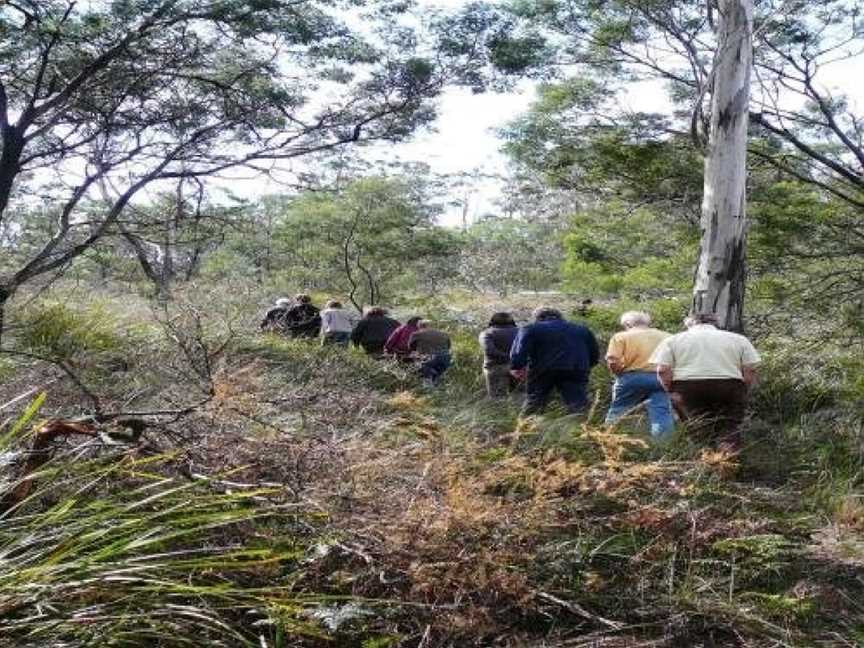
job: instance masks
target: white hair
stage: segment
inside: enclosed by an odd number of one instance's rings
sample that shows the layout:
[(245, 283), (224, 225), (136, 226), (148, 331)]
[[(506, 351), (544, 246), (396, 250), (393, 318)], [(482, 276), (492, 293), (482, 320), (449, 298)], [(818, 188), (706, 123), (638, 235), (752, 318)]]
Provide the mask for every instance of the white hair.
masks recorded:
[(280, 298), (275, 301), (275, 305), (278, 307), (282, 307), (290, 305), (292, 302), (292, 300), (287, 298)]
[(630, 328), (638, 326), (647, 326), (651, 324), (651, 318), (648, 313), (641, 311), (628, 311), (620, 316), (620, 324), (625, 328)]

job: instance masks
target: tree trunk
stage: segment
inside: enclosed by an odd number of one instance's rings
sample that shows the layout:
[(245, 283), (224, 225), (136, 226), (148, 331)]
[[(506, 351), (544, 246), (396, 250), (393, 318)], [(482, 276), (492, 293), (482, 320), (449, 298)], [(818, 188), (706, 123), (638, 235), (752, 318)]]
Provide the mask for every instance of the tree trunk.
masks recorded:
[[(170, 301), (170, 287), (163, 269), (158, 258), (155, 262), (150, 260), (150, 253), (147, 249), (144, 241), (121, 225), (120, 232), (136, 254), (139, 264), (145, 275), (152, 283), (154, 287), (154, 296), (161, 302), (165, 302)], [(157, 255), (162, 252), (156, 252)], [(154, 244), (154, 247), (159, 247)]]
[(702, 234), (699, 257), (694, 280), (692, 313), (716, 313), (720, 327), (736, 331), (742, 330), (742, 318), (746, 271), (746, 170), (748, 117), (752, 55), (753, 0), (718, 0), (719, 11), (718, 40), (714, 62), (710, 128), (704, 174), (704, 190), (701, 221)]
[(0, 286), (0, 348), (2, 348), (2, 342), (5, 329), (5, 315), (7, 302), (11, 298), (13, 291), (5, 286)]
[(15, 180), (20, 172), (20, 160), (24, 147), (24, 140), (20, 131), (12, 126), (5, 126), (2, 130), (2, 149), (0, 149), (0, 222), (8, 206)]

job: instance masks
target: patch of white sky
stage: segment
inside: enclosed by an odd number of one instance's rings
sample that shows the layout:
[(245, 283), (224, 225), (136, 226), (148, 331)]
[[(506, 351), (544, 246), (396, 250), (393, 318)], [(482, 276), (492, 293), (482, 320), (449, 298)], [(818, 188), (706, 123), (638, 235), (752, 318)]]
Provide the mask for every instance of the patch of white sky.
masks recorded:
[[(500, 213), (503, 191), (508, 180), (508, 160), (502, 151), (503, 143), (497, 132), (527, 111), (536, 97), (536, 83), (526, 82), (517, 85), (513, 91), (502, 93), (475, 93), (464, 87), (447, 88), (436, 101), (438, 116), (434, 124), (418, 131), (406, 142), (368, 146), (359, 150), (358, 155), (374, 165), (391, 168), (399, 163), (424, 163), (433, 175), (469, 178), (467, 186), (463, 183), (458, 195), (448, 196), (450, 205), (439, 218), (442, 225), (457, 226), (489, 213)], [(819, 82), (830, 94), (845, 94), (853, 106), (864, 107), (864, 86), (855, 81), (860, 77), (862, 58), (857, 56), (847, 60), (840, 60), (820, 71)], [(630, 83), (620, 97), (620, 107), (627, 111), (669, 113), (671, 108), (665, 83), (655, 80)], [(250, 197), (263, 193), (275, 193), (285, 189), (277, 183), (263, 178), (256, 178), (242, 183), (232, 183), (232, 191)], [(467, 0), (419, 1), (420, 8), (456, 9), (467, 4)], [(787, 97), (786, 102), (801, 103), (799, 98)]]
[[(497, 131), (527, 111), (536, 96), (536, 84), (524, 81), (512, 91), (504, 93), (475, 93), (464, 87), (448, 87), (436, 100), (438, 118), (432, 125), (421, 129), (405, 142), (390, 144), (381, 143), (360, 148), (357, 155), (375, 166), (392, 168), (396, 163), (423, 163), (436, 176), (472, 178), (456, 195), (441, 198), (452, 205), (439, 218), (443, 225), (456, 226), (485, 214), (502, 212), (500, 203), (508, 177), (508, 160), (502, 151), (502, 142)], [(235, 196), (253, 200), (264, 195), (286, 192), (285, 178), (309, 168), (301, 161), (284, 166), (271, 177), (237, 169), (211, 185), (216, 191), (213, 199), (219, 201), (227, 190)], [(837, 62), (820, 70), (819, 81), (830, 93), (846, 95), (854, 107), (864, 108), (864, 85), (859, 84), (862, 57)], [(622, 108), (632, 111), (667, 113), (670, 109), (664, 84), (658, 81), (645, 81), (631, 84), (620, 98)], [(468, 0), (418, 0), (419, 10), (438, 8), (453, 10), (466, 5)]]
[[(498, 201), (503, 191), (507, 169), (507, 160), (501, 150), (503, 144), (496, 132), (528, 109), (535, 96), (535, 83), (523, 82), (507, 93), (495, 92), (476, 93), (465, 87), (447, 87), (435, 100), (437, 119), (430, 125), (421, 128), (407, 141), (396, 143), (378, 143), (360, 148), (354, 153), (374, 168), (392, 169), (400, 164), (420, 163), (426, 165), (433, 176), (447, 178), (471, 178), (456, 195), (439, 197), (442, 203), (461, 203), (447, 207), (439, 219), (442, 224), (452, 226), (462, 224), (464, 219), (473, 220), (483, 214), (499, 212)], [(285, 181), (292, 173), (304, 170), (304, 162), (300, 160), (269, 176), (251, 177), (247, 174), (235, 174), (227, 185), (233, 195), (248, 199), (285, 191)], [(418, 0), (418, 10), (456, 10), (468, 4), (468, 0)], [(348, 24), (362, 32), (366, 29), (358, 16), (340, 15)], [(408, 23), (420, 22), (409, 18)]]

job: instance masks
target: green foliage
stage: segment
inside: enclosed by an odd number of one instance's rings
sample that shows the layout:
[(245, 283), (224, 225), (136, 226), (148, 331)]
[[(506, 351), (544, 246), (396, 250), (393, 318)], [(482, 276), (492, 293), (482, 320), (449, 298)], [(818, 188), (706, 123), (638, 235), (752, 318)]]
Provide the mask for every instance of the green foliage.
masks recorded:
[(25, 350), (57, 360), (68, 360), (84, 354), (99, 354), (122, 351), (127, 345), (135, 344), (137, 336), (144, 332), (137, 326), (122, 328), (116, 318), (116, 314), (105, 303), (95, 302), (85, 307), (76, 307), (64, 302), (48, 302), (32, 306), (21, 314), (19, 331), (16, 336), (18, 344)]
[[(764, 397), (755, 395), (756, 416), (734, 478), (682, 432), (670, 445), (650, 447), (642, 424), (608, 430), (600, 425), (611, 377), (599, 367), (591, 378), (598, 405), (589, 422), (552, 407), (544, 416), (520, 419), (521, 394), (500, 402), (485, 398), (476, 336), (488, 310), (469, 292), (413, 304), (453, 337), (455, 362), (437, 388), (424, 388), (411, 367), (369, 358), (357, 351), (267, 335), (242, 335), (229, 347), (214, 406), (202, 415), (230, 430), (239, 415), (237, 461), (292, 466), (292, 500), (288, 508), (279, 491), (238, 486), (246, 474), (214, 479), (186, 482), (167, 457), (146, 460), (122, 447), (70, 466), (60, 457), (39, 475), (39, 493), (28, 500), (14, 530), (38, 521), (62, 544), (50, 544), (41, 526), (32, 535), (44, 557), (62, 556), (50, 573), (34, 558), (33, 571), (12, 577), (2, 593), (29, 604), (38, 595), (54, 608), (49, 620), (70, 639), (118, 636), (130, 645), (200, 643), (246, 645), (263, 634), (270, 645), (315, 643), (319, 631), (303, 610), (350, 594), (391, 601), (385, 612), (371, 603), (361, 623), (345, 624), (331, 641), (386, 646), (422, 631), (451, 632), (452, 619), (420, 605), (431, 590), (440, 602), (462, 597), (459, 612), (483, 611), (483, 625), (469, 616), (460, 627), (460, 641), (487, 635), (491, 622), (498, 637), (551, 637), (550, 632), (584, 632), (584, 616), (558, 615), (554, 627), (525, 625), (562, 604), (525, 597), (532, 591), (548, 592), (568, 604), (622, 623), (644, 622), (643, 608), (664, 624), (640, 630), (639, 642), (666, 636), (668, 619), (698, 618), (676, 632), (677, 641), (694, 645), (727, 626), (749, 641), (765, 637), (800, 646), (830, 630), (846, 638), (850, 616), (826, 592), (856, 600), (861, 584), (840, 575), (825, 557), (810, 571), (814, 537), (828, 515), (853, 517), (861, 480), (860, 429), (851, 406), (835, 396), (808, 409), (803, 392), (801, 413), (772, 424)], [(823, 375), (830, 388), (842, 394), (858, 367), (845, 355), (805, 366), (806, 353), (783, 355), (793, 341), (777, 338), (765, 343), (766, 379), (778, 391), (798, 363), (800, 372)], [(599, 301), (582, 314), (559, 295), (565, 313), (590, 324), (602, 339), (617, 330), (620, 312), (635, 307), (650, 311), (661, 328), (676, 329), (687, 299)], [(344, 546), (322, 557), (304, 548), (316, 541), (314, 517), (303, 516), (298, 492), (319, 503), (329, 531)], [(32, 551), (0, 520), (0, 549), (15, 536), (14, 551)], [(209, 293), (198, 298), (220, 314), (226, 306)], [(784, 465), (775, 471), (755, 465), (760, 454)], [(363, 545), (341, 539), (363, 528)], [(91, 578), (106, 579), (105, 587), (83, 589)], [(36, 595), (23, 589), (25, 576), (37, 585)], [(854, 543), (837, 547), (851, 561)], [(517, 311), (536, 305), (520, 296)], [(215, 461), (231, 460), (221, 446)], [(80, 628), (69, 619), (94, 619)], [(380, 573), (405, 577), (381, 582)], [(100, 619), (118, 618), (110, 628)]]
[(692, 218), (698, 211), (698, 198), (702, 185), (701, 157), (686, 137), (668, 135), (669, 124), (662, 116), (645, 113), (628, 114), (609, 121), (602, 113), (614, 106), (614, 95), (606, 84), (590, 77), (575, 77), (558, 83), (540, 86), (538, 98), (526, 114), (509, 125), (503, 132), (506, 142), (505, 151), (518, 162), (541, 174), (550, 185), (615, 199), (625, 203), (650, 204)]
[(568, 285), (584, 294), (612, 295), (644, 299), (684, 295), (689, 287), (689, 270), (692, 266), (691, 249), (693, 241), (693, 231), (688, 227), (668, 221), (651, 208), (631, 209), (621, 202), (611, 201), (603, 206), (580, 212), (573, 217), (564, 239), (565, 260), (562, 272)]
[(760, 592), (747, 592), (742, 595), (743, 600), (755, 602), (761, 612), (773, 618), (777, 618), (788, 621), (793, 620), (805, 621), (814, 616), (816, 611), (814, 601), (805, 598)]
[[(225, 493), (213, 488), (219, 481), (199, 478), (191, 482), (170, 477), (171, 457), (130, 458), (122, 448), (94, 458), (70, 460), (62, 453), (39, 469), (32, 492), (17, 508), (0, 516), (0, 605), (4, 610), (0, 625), (3, 638), (18, 646), (62, 644), (143, 646), (160, 645), (259, 645), (260, 638), (286, 632), (295, 635), (321, 635), (317, 627), (300, 617), (304, 608), (315, 603), (290, 594), (290, 574), (303, 554), (302, 546), (291, 535), (296, 514), (286, 515), (276, 506), (262, 500), (278, 493), (261, 489), (240, 489)], [(0, 430), (0, 454), (19, 447), (23, 431), (42, 401), (40, 396), (7, 434)], [(239, 528), (259, 526), (262, 533), (269, 527), (271, 535), (267, 544), (235, 541)]]
[(16, 364), (11, 358), (0, 356), (0, 383), (3, 383), (7, 379), (13, 377), (16, 370)]
[(681, 329), (683, 320), (689, 308), (689, 299), (674, 298), (639, 301), (628, 299), (622, 299), (610, 305), (600, 303), (591, 305), (584, 313), (573, 312), (571, 318), (580, 321), (588, 326), (601, 338), (607, 338), (620, 330), (620, 315), (629, 310), (641, 310), (649, 313), (652, 318), (652, 326), (671, 332), (675, 332)]
[(755, 295), (769, 303), (799, 310), (829, 308), (833, 311), (840, 305), (842, 315), (833, 322), (834, 328), (858, 337), (862, 336), (860, 307), (862, 292), (859, 280), (862, 266), (857, 242), (860, 236), (860, 208), (852, 208), (846, 203), (801, 181), (787, 180), (762, 187), (751, 196), (750, 209), (754, 224), (751, 236), (751, 263), (756, 279), (754, 286)]
[(413, 286), (424, 286), (431, 281), (434, 287), (438, 264), (446, 262), (458, 249), (458, 240), (454, 233), (435, 225), (437, 207), (429, 199), (423, 186), (406, 178), (371, 177), (352, 182), (339, 194), (310, 193), (284, 203), (274, 230), (276, 253), (296, 268), (295, 277), (302, 285), (331, 289), (350, 296), (358, 305), (379, 303), (399, 288), (406, 290)]
[(441, 51), (450, 56), (462, 56), (471, 55), (467, 62), (457, 73), (459, 82), (469, 86), (477, 92), (491, 87), (497, 89), (510, 87), (513, 78), (534, 74), (545, 66), (551, 54), (551, 48), (543, 35), (531, 27), (518, 24), (505, 10), (490, 3), (469, 2), (452, 14), (436, 16), (432, 27), (439, 36), (439, 44)]
[(250, 338), (246, 338), (238, 343), (237, 352), (267, 359), (279, 365), (283, 380), (295, 385), (313, 384), (319, 374), (326, 373), (332, 382), (333, 388), (348, 389), (370, 388), (391, 392), (396, 392), (418, 385), (420, 381), (411, 368), (394, 362), (384, 361), (367, 356), (363, 351), (355, 348), (346, 349), (339, 347), (322, 348), (318, 339), (291, 339), (275, 334), (264, 334)]
[[(18, 440), (26, 428), (33, 420), (44, 404), (47, 394), (42, 392), (33, 399), (11, 424), (5, 423), (0, 428), (0, 453), (12, 447), (13, 443)], [(3, 427), (8, 426), (8, 431), (3, 432)]]
[[(316, 158), (360, 141), (401, 141), (436, 115), (429, 100), (439, 94), (451, 72), (468, 68), (479, 56), (475, 48), (457, 50), (439, 42), (440, 34), (393, 19), (406, 11), (405, 3), (371, 0), (336, 6), (333, 2), (270, 0), (67, 3), (59, 0), (47, 0), (26, 8), (0, 3), (0, 72), (3, 112), (9, 112), (0, 171), (0, 238), (5, 251), (0, 261), (3, 292), (13, 294), (38, 277), (66, 267), (112, 234), (135, 246), (135, 254), (150, 279), (160, 283), (147, 264), (162, 263), (165, 277), (171, 276), (169, 247), (184, 258), (180, 266), (193, 277), (203, 254), (218, 243), (232, 214), (208, 206), (203, 198), (208, 179), (231, 168), (288, 161), (300, 157)], [(136, 200), (136, 194), (175, 182), (181, 177), (199, 192), (189, 215), (161, 213), (159, 201)], [(63, 179), (70, 164), (91, 166), (95, 172), (75, 184)], [(517, 53), (502, 41), (502, 57), (513, 60)], [(20, 195), (38, 196), (38, 202), (9, 200)], [(103, 273), (112, 265), (91, 254)], [(131, 257), (121, 245), (117, 256)], [(98, 140), (105, 144), (97, 150), (90, 145)], [(337, 78), (338, 96), (331, 93)], [(46, 173), (29, 173), (36, 166)], [(482, 65), (474, 76), (483, 77)]]
[[(585, 283), (592, 290), (612, 294), (662, 290), (672, 276), (683, 284), (690, 275), (687, 257), (695, 258), (703, 177), (702, 151), (696, 141), (705, 126), (690, 118), (692, 106), (709, 94), (713, 20), (706, 20), (705, 3), (668, 1), (567, 3), (554, 0), (519, 0), (506, 5), (521, 28), (538, 30), (557, 50), (550, 67), (560, 71), (563, 62), (578, 63), (577, 74), (541, 86), (531, 110), (505, 128), (506, 150), (517, 163), (542, 177), (548, 185), (573, 191), (591, 208), (617, 203), (631, 210), (652, 210), (654, 221), (669, 227), (668, 252), (628, 278), (629, 267), (609, 271), (610, 265), (622, 265), (609, 246), (598, 243), (596, 233), (578, 231), (568, 238), (565, 274), (569, 284)], [(777, 305), (802, 313), (810, 304), (832, 312), (838, 303), (861, 305), (860, 258), (862, 183), (857, 161), (862, 156), (856, 107), (838, 90), (825, 94), (816, 78), (798, 72), (811, 65), (817, 78), (835, 49), (862, 42), (852, 5), (844, 0), (800, 4), (793, 12), (782, 11), (777, 2), (756, 3), (755, 90), (751, 95), (752, 124), (748, 165), (748, 211), (754, 222), (748, 244), (748, 299), (758, 302), (753, 310), (776, 310)], [(641, 110), (641, 93), (655, 94), (662, 82), (669, 102), (655, 113)], [(780, 111), (772, 93), (777, 87), (804, 100)], [(836, 328), (861, 337), (860, 316)], [(637, 242), (644, 227), (634, 221), (630, 237)], [(782, 125), (793, 118), (800, 127), (791, 131)]]
[(753, 395), (755, 405), (765, 418), (793, 422), (820, 409), (833, 407), (842, 399), (848, 383), (843, 360), (836, 355), (827, 352), (816, 355), (798, 352), (788, 347), (787, 341), (772, 343), (760, 366), (761, 379)]
[(367, 639), (363, 641), (361, 648), (392, 648), (398, 645), (401, 640), (401, 637), (394, 635), (388, 635)]
[(248, 256), (230, 246), (225, 246), (207, 256), (201, 268), (201, 274), (209, 280), (227, 279), (254, 273), (256, 269)]
[(553, 289), (559, 284), (561, 239), (559, 223), (510, 218), (484, 218), (473, 224), (464, 233), (459, 266), (460, 282), (476, 290), (491, 290), (505, 295), (516, 290), (532, 290), (536, 291)]
[(758, 535), (724, 539), (714, 543), (711, 549), (721, 556), (734, 560), (741, 584), (745, 586), (757, 583), (783, 583), (782, 579), (786, 572), (802, 554), (801, 549), (792, 541), (784, 536), (775, 534)]

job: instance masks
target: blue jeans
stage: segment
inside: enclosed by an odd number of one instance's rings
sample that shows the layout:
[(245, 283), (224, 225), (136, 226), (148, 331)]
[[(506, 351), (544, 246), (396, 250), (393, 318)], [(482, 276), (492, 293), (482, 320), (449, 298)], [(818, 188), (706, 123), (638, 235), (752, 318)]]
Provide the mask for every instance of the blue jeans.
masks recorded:
[(671, 433), (674, 427), (670, 398), (663, 388), (654, 372), (635, 371), (622, 373), (616, 378), (613, 388), (612, 402), (606, 417), (606, 424), (611, 423), (620, 418), (647, 400), (647, 408), (650, 425), (650, 432), (653, 438), (662, 438)]
[(433, 383), (437, 383), (441, 376), (449, 367), (451, 363), (451, 357), (449, 353), (445, 352), (439, 352), (425, 358), (420, 364), (419, 369), (421, 376), (425, 379)]
[(321, 346), (337, 345), (347, 347), (350, 340), (350, 333), (346, 332), (337, 332), (331, 331), (324, 334), (321, 341)]

